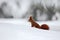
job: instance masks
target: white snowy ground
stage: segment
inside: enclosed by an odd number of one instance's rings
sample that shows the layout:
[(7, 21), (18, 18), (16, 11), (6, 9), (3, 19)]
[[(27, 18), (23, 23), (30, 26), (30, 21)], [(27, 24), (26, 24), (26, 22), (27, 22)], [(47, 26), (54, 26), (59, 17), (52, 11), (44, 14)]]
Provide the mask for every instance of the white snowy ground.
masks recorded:
[(27, 20), (17, 19), (0, 19), (0, 40), (60, 40), (60, 21), (51, 21), (43, 22), (39, 22), (37, 23), (41, 24), (45, 23), (49, 25), (50, 29), (51, 30), (45, 30), (34, 28), (31, 27), (29, 22)]

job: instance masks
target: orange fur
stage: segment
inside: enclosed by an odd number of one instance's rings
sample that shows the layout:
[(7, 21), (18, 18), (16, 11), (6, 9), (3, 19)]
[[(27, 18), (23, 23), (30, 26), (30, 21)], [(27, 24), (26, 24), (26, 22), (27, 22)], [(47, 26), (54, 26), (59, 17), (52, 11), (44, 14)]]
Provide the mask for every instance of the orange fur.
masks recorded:
[(46, 24), (42, 24), (41, 27), (41, 29), (49, 30), (49, 26)]
[(33, 16), (30, 16), (29, 21), (30, 22), (31, 22), (32, 27), (35, 27), (41, 29), (40, 25), (35, 22), (32, 17)]
[(34, 27), (41, 29), (49, 30), (49, 29), (48, 25), (44, 24), (40, 26), (40, 25), (33, 20), (32, 16), (31, 15), (28, 21), (31, 22), (31, 26)]

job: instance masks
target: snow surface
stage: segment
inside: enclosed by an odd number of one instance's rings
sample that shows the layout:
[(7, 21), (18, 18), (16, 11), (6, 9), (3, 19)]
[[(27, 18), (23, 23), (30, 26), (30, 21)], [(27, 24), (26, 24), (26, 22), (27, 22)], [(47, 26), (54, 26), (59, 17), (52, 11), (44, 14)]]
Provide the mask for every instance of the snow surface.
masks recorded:
[[(49, 25), (50, 29), (51, 30), (45, 30), (34, 28), (32, 28), (30, 24), (27, 20), (19, 19), (0, 19), (0, 40), (60, 40), (60, 21), (49, 21), (43, 22), (39, 22), (37, 23), (41, 24), (45, 23)], [(56, 29), (55, 30), (55, 28), (56, 28)]]

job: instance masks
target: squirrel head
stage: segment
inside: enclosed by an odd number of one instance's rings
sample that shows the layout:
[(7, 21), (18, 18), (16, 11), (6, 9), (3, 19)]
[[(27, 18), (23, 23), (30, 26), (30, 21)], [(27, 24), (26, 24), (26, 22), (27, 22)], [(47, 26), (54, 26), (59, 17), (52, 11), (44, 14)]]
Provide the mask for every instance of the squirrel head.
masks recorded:
[(28, 21), (31, 22), (33, 21), (33, 17), (31, 16), (30, 16)]

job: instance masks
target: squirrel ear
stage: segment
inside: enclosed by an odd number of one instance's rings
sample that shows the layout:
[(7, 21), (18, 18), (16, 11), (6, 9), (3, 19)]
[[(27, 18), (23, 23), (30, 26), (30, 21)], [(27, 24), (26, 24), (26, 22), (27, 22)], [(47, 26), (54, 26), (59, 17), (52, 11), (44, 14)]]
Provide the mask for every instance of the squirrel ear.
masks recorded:
[(30, 16), (30, 19), (32, 19), (32, 16)]
[(30, 21), (32, 18), (32, 16), (30, 16), (28, 21)]

